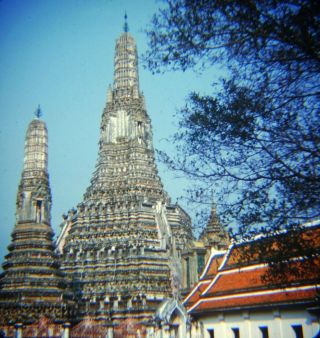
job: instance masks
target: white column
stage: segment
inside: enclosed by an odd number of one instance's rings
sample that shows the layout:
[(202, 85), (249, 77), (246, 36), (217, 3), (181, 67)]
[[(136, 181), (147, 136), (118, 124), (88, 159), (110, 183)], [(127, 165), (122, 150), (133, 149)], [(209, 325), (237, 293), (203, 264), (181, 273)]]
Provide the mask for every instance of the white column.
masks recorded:
[(24, 337), (22, 335), (22, 330), (23, 324), (21, 323), (16, 323), (15, 326), (15, 338), (20, 338)]
[(192, 326), (190, 322), (187, 322), (186, 325), (186, 338), (192, 338), (191, 332), (192, 328)]
[(113, 327), (108, 327), (107, 332), (106, 338), (113, 338)]
[(245, 327), (244, 325), (246, 331), (245, 336), (245, 337), (250, 338), (252, 338), (252, 331), (251, 324), (250, 315), (248, 311), (244, 311), (243, 313), (243, 317), (245, 325)]
[(153, 326), (149, 326), (148, 328), (147, 326), (147, 338), (152, 338), (156, 337), (154, 335), (154, 328)]
[(168, 325), (163, 325), (162, 328), (162, 337), (165, 338), (170, 338), (170, 326)]
[(64, 327), (63, 334), (63, 338), (69, 338), (70, 330), (70, 326), (72, 325), (68, 322), (67, 322), (63, 324), (63, 329)]
[(219, 322), (219, 326), (218, 329), (220, 333), (218, 333), (222, 336), (220, 337), (226, 338), (227, 336), (227, 329), (225, 321), (225, 318), (223, 313), (220, 313), (218, 317)]
[(276, 310), (273, 312), (274, 322), (274, 336), (280, 338), (285, 338), (283, 337), (282, 322), (281, 317), (280, 310)]

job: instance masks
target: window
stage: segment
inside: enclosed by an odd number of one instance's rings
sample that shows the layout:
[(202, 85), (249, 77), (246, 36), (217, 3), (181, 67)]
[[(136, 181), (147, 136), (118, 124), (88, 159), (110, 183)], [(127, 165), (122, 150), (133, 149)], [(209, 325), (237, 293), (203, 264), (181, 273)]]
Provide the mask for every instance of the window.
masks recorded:
[(240, 333), (239, 328), (232, 328), (233, 334), (234, 334), (234, 338), (240, 338)]
[(208, 333), (209, 333), (209, 337), (212, 338), (214, 338), (214, 329), (207, 329)]
[(259, 327), (260, 330), (262, 335), (261, 337), (264, 338), (269, 338), (268, 327), (266, 326), (262, 326), (264, 327)]
[(42, 221), (42, 200), (36, 200), (36, 223), (41, 223)]
[(292, 328), (295, 334), (295, 337), (298, 338), (303, 338), (304, 336), (303, 337), (303, 332), (302, 325), (292, 325)]
[(190, 266), (189, 257), (187, 257), (186, 260), (186, 287), (189, 288), (190, 288)]
[(205, 265), (205, 258), (204, 254), (198, 254), (197, 257), (198, 269), (198, 273), (199, 275), (202, 271)]

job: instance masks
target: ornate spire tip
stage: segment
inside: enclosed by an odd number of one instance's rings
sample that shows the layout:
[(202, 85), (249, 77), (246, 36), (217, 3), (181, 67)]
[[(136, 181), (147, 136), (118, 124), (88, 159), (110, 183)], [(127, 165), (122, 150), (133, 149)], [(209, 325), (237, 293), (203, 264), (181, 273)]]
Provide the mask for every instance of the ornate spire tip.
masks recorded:
[(124, 17), (125, 21), (124, 25), (123, 29), (124, 27), (124, 32), (126, 32), (126, 34), (129, 30), (129, 28), (127, 20), (127, 15), (125, 11), (125, 16)]
[(42, 112), (39, 104), (38, 107), (36, 111), (35, 110), (35, 115), (38, 119), (39, 118), (42, 116)]

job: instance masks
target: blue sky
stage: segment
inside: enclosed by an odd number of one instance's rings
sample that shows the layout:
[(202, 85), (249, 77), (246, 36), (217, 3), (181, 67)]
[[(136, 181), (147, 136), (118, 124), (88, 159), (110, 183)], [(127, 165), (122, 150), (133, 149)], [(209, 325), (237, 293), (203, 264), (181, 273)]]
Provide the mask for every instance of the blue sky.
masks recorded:
[[(153, 14), (161, 4), (157, 1), (147, 0), (126, 1), (122, 0), (1, 0), (0, 5), (0, 152), (1, 159), (0, 176), (0, 261), (3, 261), (15, 222), (15, 204), (17, 191), (23, 164), (24, 138), (28, 124), (33, 119), (36, 108), (40, 103), (49, 133), (49, 173), (53, 199), (52, 214), (52, 227), (58, 233), (62, 215), (80, 202), (94, 170), (98, 151), (99, 129), (101, 115), (105, 105), (107, 88), (113, 81), (113, 64), (115, 41), (122, 31), (124, 13), (127, 12), (130, 32), (136, 39), (139, 55), (146, 49), (146, 37), (143, 31)], [(155, 148), (165, 150), (172, 154), (175, 149), (165, 140), (177, 129), (177, 122), (174, 116), (177, 109), (182, 106), (189, 91), (194, 89), (203, 92), (208, 91), (210, 82), (215, 80), (215, 71), (201, 75), (190, 72), (153, 75), (139, 64), (140, 88), (145, 93), (147, 109), (152, 121)], [(187, 187), (187, 181), (179, 179), (165, 169), (163, 165), (159, 165), (160, 175), (166, 189), (174, 202)]]

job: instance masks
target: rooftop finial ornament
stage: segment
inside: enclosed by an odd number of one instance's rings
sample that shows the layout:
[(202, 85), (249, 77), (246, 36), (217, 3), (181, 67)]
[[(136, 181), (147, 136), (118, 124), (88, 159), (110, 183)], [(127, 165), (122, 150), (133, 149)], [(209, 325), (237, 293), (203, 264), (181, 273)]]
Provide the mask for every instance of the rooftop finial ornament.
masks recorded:
[(129, 30), (129, 28), (127, 20), (127, 15), (125, 11), (125, 16), (124, 17), (125, 21), (124, 26), (124, 32), (126, 32), (126, 34)]
[(35, 115), (38, 119), (39, 118), (42, 116), (42, 112), (40, 106), (41, 105), (38, 105), (37, 110), (35, 111)]

